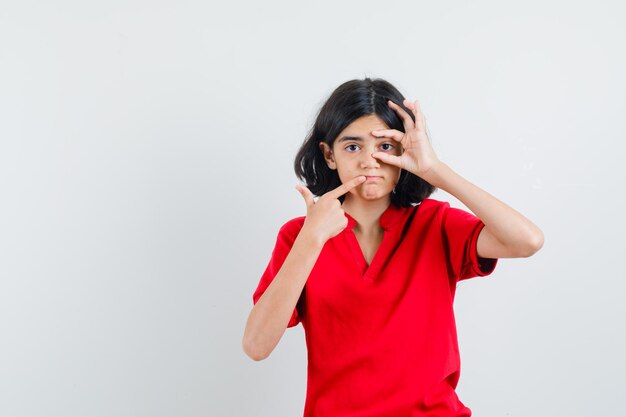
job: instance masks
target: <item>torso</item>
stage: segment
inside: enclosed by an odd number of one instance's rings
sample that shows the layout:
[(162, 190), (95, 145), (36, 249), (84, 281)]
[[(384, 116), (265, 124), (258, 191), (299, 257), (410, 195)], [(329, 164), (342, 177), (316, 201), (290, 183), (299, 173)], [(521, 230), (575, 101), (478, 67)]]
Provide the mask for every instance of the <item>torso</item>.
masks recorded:
[(379, 235), (371, 236), (365, 236), (361, 234), (354, 231), (354, 233), (360, 246), (366, 261), (368, 265), (370, 265), (382, 241), (383, 236), (383, 232), (381, 228)]
[[(419, 206), (412, 208), (390, 207), (380, 218), (380, 225), (384, 232), (362, 234), (355, 220), (346, 213), (349, 223), (344, 231), (326, 242), (310, 274), (288, 325), (293, 328), (301, 320), (305, 331), (307, 347), (307, 393), (304, 417), (349, 415), (372, 416), (444, 415), (457, 417), (470, 415), (454, 392), (459, 376), (460, 360), (454, 314), (453, 301), (458, 280), (473, 277), (480, 272), (475, 249), (480, 220), (474, 216), (449, 207), (447, 203), (426, 199)], [(257, 301), (278, 273), (305, 221), (305, 216), (289, 221), (281, 228), (272, 256), (252, 299)], [(480, 275), (491, 273), (485, 270)]]

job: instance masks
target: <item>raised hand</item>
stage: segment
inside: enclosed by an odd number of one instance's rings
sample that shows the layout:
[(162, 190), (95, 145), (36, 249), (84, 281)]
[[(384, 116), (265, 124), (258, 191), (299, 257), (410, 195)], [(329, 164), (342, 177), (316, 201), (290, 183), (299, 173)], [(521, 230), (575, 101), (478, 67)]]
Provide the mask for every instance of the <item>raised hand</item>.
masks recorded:
[(388, 137), (402, 144), (403, 151), (402, 155), (398, 156), (382, 152), (374, 152), (372, 156), (384, 162), (404, 169), (428, 181), (429, 174), (432, 168), (437, 165), (439, 161), (431, 145), (426, 132), (426, 122), (418, 101), (411, 103), (407, 100), (403, 100), (403, 104), (412, 111), (415, 117), (415, 122), (404, 109), (389, 99), (388, 105), (396, 112), (403, 122), (405, 133), (395, 129), (383, 129), (372, 131), (372, 135), (376, 137)]
[(301, 233), (308, 233), (320, 242), (324, 243), (329, 239), (339, 234), (347, 226), (348, 222), (344, 211), (338, 198), (362, 183), (366, 180), (366, 176), (359, 176), (322, 195), (316, 202), (312, 193), (305, 185), (297, 185), (296, 188), (302, 195), (307, 205), (307, 211), (306, 218)]

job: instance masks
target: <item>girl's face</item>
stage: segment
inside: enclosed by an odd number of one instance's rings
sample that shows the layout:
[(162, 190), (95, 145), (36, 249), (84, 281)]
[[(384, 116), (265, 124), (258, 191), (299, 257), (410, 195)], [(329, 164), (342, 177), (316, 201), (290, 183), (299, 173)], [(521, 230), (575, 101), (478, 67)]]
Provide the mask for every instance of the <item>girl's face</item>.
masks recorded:
[(371, 131), (379, 129), (388, 129), (388, 127), (377, 115), (371, 114), (357, 119), (340, 132), (333, 144), (331, 149), (328, 144), (321, 142), (320, 146), (329, 167), (337, 170), (341, 182), (344, 183), (358, 176), (365, 175), (367, 180), (350, 191), (346, 197), (350, 196), (365, 200), (376, 200), (382, 198), (388, 198), (399, 179), (401, 171), (399, 167), (384, 163), (371, 156), (373, 152), (383, 152), (398, 156), (402, 154), (401, 144), (390, 138), (379, 138), (372, 136)]

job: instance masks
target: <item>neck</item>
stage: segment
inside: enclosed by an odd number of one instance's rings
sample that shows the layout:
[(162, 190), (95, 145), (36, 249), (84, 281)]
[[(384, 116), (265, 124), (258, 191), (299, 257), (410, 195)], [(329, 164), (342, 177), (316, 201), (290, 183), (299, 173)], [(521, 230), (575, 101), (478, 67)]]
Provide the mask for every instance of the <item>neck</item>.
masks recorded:
[(348, 193), (341, 207), (356, 221), (356, 225), (354, 226), (355, 232), (362, 234), (379, 234), (382, 230), (379, 220), (381, 216), (389, 206), (391, 202), (390, 198), (383, 198), (375, 200), (364, 200), (352, 198)]

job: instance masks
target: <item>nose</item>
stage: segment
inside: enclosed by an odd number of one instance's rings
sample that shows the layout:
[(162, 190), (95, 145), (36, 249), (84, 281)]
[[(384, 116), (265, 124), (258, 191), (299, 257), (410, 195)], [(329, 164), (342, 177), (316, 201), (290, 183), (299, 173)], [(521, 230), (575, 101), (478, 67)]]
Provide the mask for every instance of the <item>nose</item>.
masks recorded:
[(362, 153), (362, 157), (360, 161), (360, 165), (362, 169), (373, 168), (380, 168), (380, 165), (378, 160), (371, 155), (376, 151), (372, 149)]

